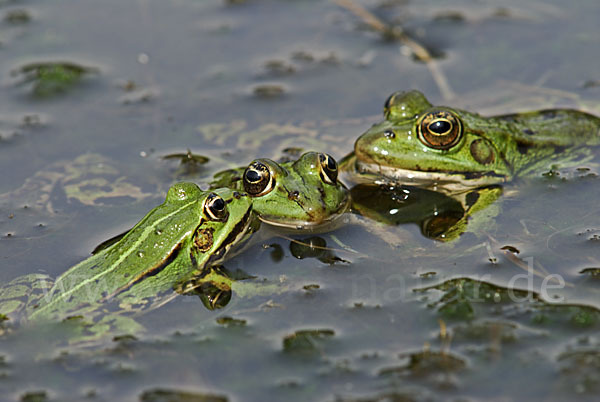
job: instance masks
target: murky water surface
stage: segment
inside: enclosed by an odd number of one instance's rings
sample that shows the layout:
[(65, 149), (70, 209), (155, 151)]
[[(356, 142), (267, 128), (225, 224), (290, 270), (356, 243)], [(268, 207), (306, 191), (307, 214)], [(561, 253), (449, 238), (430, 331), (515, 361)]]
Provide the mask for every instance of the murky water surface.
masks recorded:
[[(402, 27), (434, 55), (454, 97), (446, 101), (428, 66), (413, 59), (405, 44), (383, 39), (362, 18), (331, 1), (68, 0), (64, 1), (0, 0), (0, 240), (0, 280), (4, 283), (27, 273), (44, 273), (54, 277), (88, 256), (95, 245), (129, 228), (162, 199), (171, 183), (190, 179), (204, 186), (214, 172), (261, 157), (280, 158), (286, 148), (326, 151), (339, 159), (352, 150), (354, 139), (381, 118), (382, 102), (395, 90), (418, 88), (434, 103), (445, 103), (483, 113), (502, 113), (549, 107), (573, 107), (600, 114), (598, 1), (580, 0), (566, 7), (564, 1), (359, 1), (361, 5), (390, 26)], [(540, 176), (507, 185), (505, 195), (491, 207), (497, 214), (454, 242), (444, 243), (424, 237), (420, 226), (410, 223), (386, 226), (368, 218), (358, 221), (350, 216), (346, 225), (328, 234), (266, 237), (225, 264), (230, 273), (242, 269), (261, 290), (235, 293), (221, 309), (207, 310), (197, 296), (183, 296), (140, 319), (146, 331), (88, 344), (73, 341), (78, 323), (64, 322), (39, 329), (0, 323), (0, 400), (132, 400), (153, 401), (258, 400), (333, 401), (472, 399), (593, 400), (600, 390), (600, 240), (599, 180), (594, 169), (555, 177)], [(182, 166), (161, 156), (187, 150), (210, 157), (206, 165)], [(307, 250), (289, 239), (318, 243), (329, 251)]]

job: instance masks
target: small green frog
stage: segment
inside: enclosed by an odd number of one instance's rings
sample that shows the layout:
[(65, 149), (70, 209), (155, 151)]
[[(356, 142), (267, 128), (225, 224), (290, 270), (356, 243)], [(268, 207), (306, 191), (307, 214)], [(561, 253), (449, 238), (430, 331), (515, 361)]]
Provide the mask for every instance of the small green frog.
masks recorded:
[(419, 91), (395, 92), (387, 100), (384, 107), (385, 121), (375, 125), (355, 141), (354, 154), (344, 159), (343, 167), (347, 170), (383, 176), (388, 180), (444, 188), (452, 192), (477, 187), (503, 183), (518, 177), (530, 176), (546, 171), (553, 165), (568, 166), (589, 161), (594, 156), (590, 147), (600, 145), (600, 118), (580, 111), (565, 109), (553, 109), (488, 117), (444, 106), (433, 106)]
[(261, 221), (271, 225), (296, 229), (313, 229), (328, 226), (346, 211), (350, 204), (349, 192), (338, 179), (338, 165), (334, 158), (324, 153), (306, 152), (293, 162), (277, 163), (269, 159), (255, 159), (247, 167), (223, 171), (216, 174), (210, 186), (212, 188), (225, 186), (248, 193), (253, 200), (253, 210)]
[[(197, 185), (192, 183), (177, 183), (169, 189), (165, 202), (152, 210), (118, 241), (71, 268), (59, 277), (37, 300), (28, 302), (26, 308), (29, 321), (53, 321), (75, 316), (91, 318), (111, 312), (121, 313), (151, 307), (153, 298), (172, 292), (176, 285), (200, 273), (206, 268), (221, 263), (231, 248), (248, 237), (253, 219), (251, 198), (245, 194), (226, 188), (217, 189), (213, 191), (201, 191)], [(0, 301), (10, 297), (16, 288), (6, 287), (0, 290)], [(45, 286), (31, 286), (41, 288)]]

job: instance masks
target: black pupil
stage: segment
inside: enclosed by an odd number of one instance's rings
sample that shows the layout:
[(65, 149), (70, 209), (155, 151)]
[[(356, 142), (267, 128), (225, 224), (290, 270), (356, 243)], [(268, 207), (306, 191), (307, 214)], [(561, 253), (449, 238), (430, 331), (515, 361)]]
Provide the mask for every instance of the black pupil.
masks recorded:
[(335, 161), (332, 157), (328, 157), (327, 160), (327, 166), (329, 170), (334, 171), (337, 169), (337, 165)]
[(334, 171), (337, 169), (337, 165), (335, 161), (331, 156), (323, 154), (319, 154), (319, 159), (321, 163), (326, 169), (330, 171)]
[(445, 120), (439, 120), (430, 124), (428, 127), (429, 130), (437, 134), (444, 134), (451, 130), (452, 126), (450, 122)]
[(250, 182), (254, 183), (259, 181), (261, 177), (259, 172), (256, 170), (252, 169), (248, 169), (246, 172), (246, 179)]
[(212, 204), (212, 208), (218, 211), (220, 211), (224, 210), (225, 207), (225, 203), (223, 199), (221, 198), (215, 198)]

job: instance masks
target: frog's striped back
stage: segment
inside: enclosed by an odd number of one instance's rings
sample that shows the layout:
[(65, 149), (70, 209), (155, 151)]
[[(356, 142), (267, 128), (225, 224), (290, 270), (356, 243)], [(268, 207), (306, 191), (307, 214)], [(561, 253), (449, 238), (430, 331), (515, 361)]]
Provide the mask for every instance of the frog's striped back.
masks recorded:
[(198, 192), (191, 191), (184, 199), (178, 199), (168, 196), (166, 201), (148, 214), (118, 242), (74, 266), (58, 278), (51, 290), (32, 311), (29, 319), (51, 318), (57, 315), (66, 316), (86, 306), (90, 306), (110, 298), (131, 286), (148, 275), (155, 275), (172, 262), (186, 246), (190, 236), (202, 222), (201, 214), (202, 202), (207, 193), (201, 193), (197, 186), (193, 185)]

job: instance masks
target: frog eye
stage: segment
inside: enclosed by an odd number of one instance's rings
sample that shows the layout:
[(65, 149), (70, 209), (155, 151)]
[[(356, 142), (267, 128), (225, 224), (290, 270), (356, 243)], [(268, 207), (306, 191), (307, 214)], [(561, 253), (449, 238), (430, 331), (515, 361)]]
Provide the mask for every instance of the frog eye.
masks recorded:
[(246, 192), (252, 196), (261, 196), (270, 192), (274, 187), (274, 180), (268, 167), (263, 163), (258, 161), (254, 161), (245, 169), (243, 177), (243, 185)]
[(384, 112), (383, 112), (385, 119), (389, 119), (389, 118), (391, 114), (391, 109), (393, 105), (395, 99), (398, 94), (397, 91), (389, 96), (385, 102), (384, 107)]
[(338, 172), (338, 168), (337, 163), (333, 157), (327, 154), (322, 154), (322, 152), (319, 156), (320, 168), (321, 166), (320, 173), (321, 179), (326, 183), (331, 184), (335, 184), (337, 181)]
[(227, 208), (226, 207), (226, 202), (218, 195), (214, 193), (210, 193), (207, 198), (204, 204), (204, 211), (210, 220), (217, 221), (226, 221), (228, 216)]
[(417, 128), (420, 141), (427, 146), (434, 149), (445, 150), (450, 148), (457, 144), (461, 138), (463, 129), (461, 120), (451, 112), (446, 110), (434, 110), (423, 115), (418, 123)]

